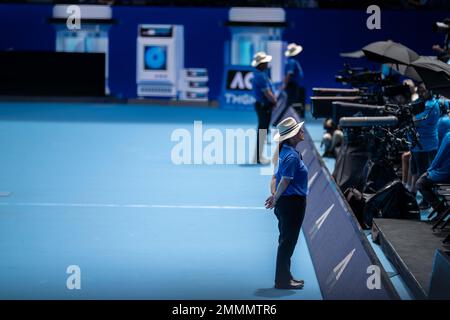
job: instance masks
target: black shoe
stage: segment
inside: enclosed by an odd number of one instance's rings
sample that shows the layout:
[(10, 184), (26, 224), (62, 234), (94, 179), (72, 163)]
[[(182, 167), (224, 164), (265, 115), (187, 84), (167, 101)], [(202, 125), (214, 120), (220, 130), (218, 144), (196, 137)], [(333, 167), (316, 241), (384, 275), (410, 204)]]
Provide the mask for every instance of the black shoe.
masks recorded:
[(304, 280), (297, 280), (293, 278), (290, 280), (297, 283), (300, 283), (304, 285)]
[(419, 205), (419, 209), (422, 210), (427, 210), (431, 207), (429, 203), (423, 200)]
[(290, 280), (289, 283), (281, 284), (275, 284), (275, 288), (278, 289), (303, 289), (304, 284), (299, 282), (296, 282), (292, 280)]

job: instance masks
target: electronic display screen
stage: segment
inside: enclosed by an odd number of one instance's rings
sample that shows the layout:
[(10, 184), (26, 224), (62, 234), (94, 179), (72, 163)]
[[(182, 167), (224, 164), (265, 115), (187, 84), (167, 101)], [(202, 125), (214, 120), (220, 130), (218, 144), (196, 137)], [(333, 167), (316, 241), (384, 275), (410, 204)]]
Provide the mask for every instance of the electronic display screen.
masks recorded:
[(163, 70), (161, 71), (167, 70), (167, 46), (160, 46), (150, 45), (144, 47), (144, 66), (145, 70)]

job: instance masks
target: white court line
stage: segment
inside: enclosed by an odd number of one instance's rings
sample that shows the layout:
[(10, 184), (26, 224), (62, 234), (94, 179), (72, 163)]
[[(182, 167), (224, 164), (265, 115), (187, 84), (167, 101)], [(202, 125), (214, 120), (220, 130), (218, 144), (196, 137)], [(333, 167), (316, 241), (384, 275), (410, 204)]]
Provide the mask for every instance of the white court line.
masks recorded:
[(84, 207), (88, 208), (90, 207), (119, 208), (163, 208), (186, 209), (216, 209), (239, 210), (267, 210), (263, 207), (251, 206), (223, 206), (201, 205), (179, 205), (137, 204), (125, 204), (87, 203), (65, 203), (43, 202), (0, 202), (0, 206), (16, 206), (39, 207)]

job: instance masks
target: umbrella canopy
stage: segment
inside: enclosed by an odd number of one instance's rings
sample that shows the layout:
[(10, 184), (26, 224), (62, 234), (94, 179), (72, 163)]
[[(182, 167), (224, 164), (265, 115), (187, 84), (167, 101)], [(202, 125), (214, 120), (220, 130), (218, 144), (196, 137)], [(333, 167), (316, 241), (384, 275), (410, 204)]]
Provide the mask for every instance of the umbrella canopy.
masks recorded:
[(385, 63), (395, 63), (408, 65), (419, 58), (418, 54), (404, 45), (388, 40), (390, 41), (381, 41), (372, 43), (364, 47), (362, 50), (368, 59), (376, 62)]
[(433, 57), (421, 57), (415, 61), (411, 64), (423, 80), (424, 83), (427, 89), (431, 90), (435, 93), (440, 94), (446, 97), (450, 97), (450, 65), (447, 64)]
[(415, 68), (409, 65), (395, 64), (389, 64), (390, 67), (398, 72), (402, 75), (411, 79), (418, 82), (423, 82), (422, 78), (420, 76), (415, 69)]

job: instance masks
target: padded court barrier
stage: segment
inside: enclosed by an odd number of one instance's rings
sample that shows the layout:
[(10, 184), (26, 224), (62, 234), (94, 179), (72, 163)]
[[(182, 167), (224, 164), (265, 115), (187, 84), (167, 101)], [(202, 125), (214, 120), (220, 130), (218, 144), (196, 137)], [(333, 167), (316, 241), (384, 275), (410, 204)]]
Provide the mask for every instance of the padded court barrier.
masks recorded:
[(441, 250), (436, 250), (436, 251), (433, 263), (433, 269), (430, 282), (430, 286), (428, 298), (431, 299), (450, 299), (450, 258), (449, 253), (446, 253)]
[(309, 193), (303, 229), (320, 286), (323, 299), (362, 299), (366, 300), (383, 299), (399, 299), (398, 295), (372, 248), (341, 192), (335, 183), (317, 151), (309, 133), (305, 131), (305, 141), (298, 146), (309, 171)]

